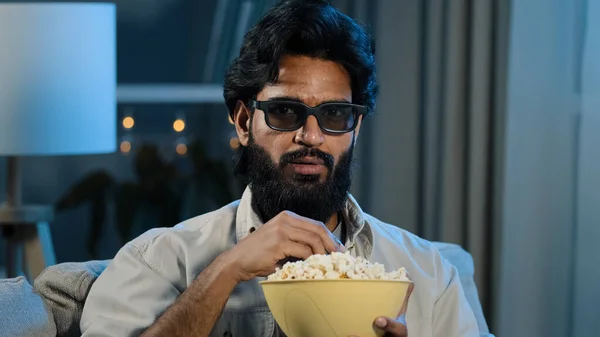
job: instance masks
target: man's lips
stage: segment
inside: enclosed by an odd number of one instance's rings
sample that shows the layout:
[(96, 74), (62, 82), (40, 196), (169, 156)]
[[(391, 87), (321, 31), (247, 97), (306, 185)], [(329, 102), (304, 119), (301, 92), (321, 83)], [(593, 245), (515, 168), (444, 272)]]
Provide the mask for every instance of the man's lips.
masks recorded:
[(324, 161), (316, 157), (304, 157), (292, 161), (291, 164), (297, 164), (316, 165), (324, 165)]
[(319, 175), (326, 172), (327, 168), (324, 164), (324, 161), (316, 157), (306, 157), (294, 160), (289, 164), (293, 170), (295, 174), (308, 175)]

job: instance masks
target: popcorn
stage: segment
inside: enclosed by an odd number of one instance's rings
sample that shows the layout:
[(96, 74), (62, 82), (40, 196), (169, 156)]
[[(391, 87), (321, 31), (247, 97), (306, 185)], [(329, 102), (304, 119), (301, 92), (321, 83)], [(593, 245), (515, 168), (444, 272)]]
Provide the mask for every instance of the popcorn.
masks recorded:
[(361, 257), (356, 258), (347, 253), (334, 252), (329, 255), (314, 254), (304, 261), (288, 262), (281, 268), (277, 268), (273, 274), (269, 275), (267, 280), (271, 281), (294, 280), (311, 280), (352, 279), (375, 280), (387, 280), (410, 281), (405, 268), (401, 268), (395, 271), (390, 272), (386, 272), (384, 266), (379, 263), (373, 263)]

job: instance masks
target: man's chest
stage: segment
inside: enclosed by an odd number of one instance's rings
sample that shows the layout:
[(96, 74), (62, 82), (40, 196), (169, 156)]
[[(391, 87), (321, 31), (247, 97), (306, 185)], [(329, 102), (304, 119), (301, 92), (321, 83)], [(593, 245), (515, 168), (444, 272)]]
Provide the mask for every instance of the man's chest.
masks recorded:
[(259, 280), (252, 281), (243, 283), (237, 286), (231, 295), (218, 321), (209, 337), (284, 337), (283, 333), (281, 333), (267, 305), (260, 285), (258, 284)]

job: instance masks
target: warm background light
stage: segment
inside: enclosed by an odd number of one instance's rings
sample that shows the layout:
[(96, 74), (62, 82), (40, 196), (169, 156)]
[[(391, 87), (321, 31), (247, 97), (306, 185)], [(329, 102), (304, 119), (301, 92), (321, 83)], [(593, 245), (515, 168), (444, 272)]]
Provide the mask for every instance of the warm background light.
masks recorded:
[(177, 154), (181, 155), (182, 156), (186, 154), (187, 152), (187, 146), (184, 144), (177, 144), (176, 149)]
[(120, 151), (123, 153), (129, 153), (131, 150), (131, 143), (128, 141), (122, 141), (120, 144)]
[(178, 119), (174, 121), (173, 125), (173, 129), (177, 132), (182, 132), (185, 128), (185, 123), (182, 119)]
[(133, 117), (128, 117), (130, 116), (126, 117), (125, 117), (122, 122), (123, 127), (127, 129), (131, 129), (135, 125), (135, 121)]
[(236, 149), (239, 148), (240, 144), (240, 142), (238, 138), (237, 137), (233, 137), (232, 139), (231, 137), (229, 144), (232, 149)]

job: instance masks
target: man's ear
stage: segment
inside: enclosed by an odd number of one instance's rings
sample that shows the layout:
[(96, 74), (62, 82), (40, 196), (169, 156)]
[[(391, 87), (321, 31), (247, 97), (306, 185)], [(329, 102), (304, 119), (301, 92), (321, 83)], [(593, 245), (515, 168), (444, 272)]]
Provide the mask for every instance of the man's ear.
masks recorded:
[(234, 123), (239, 140), (242, 146), (247, 146), (249, 142), (249, 138), (251, 114), (250, 110), (243, 102), (238, 100), (235, 107), (234, 112)]

